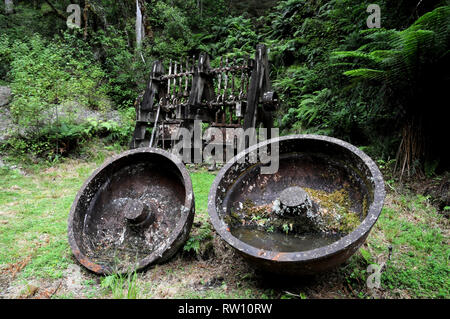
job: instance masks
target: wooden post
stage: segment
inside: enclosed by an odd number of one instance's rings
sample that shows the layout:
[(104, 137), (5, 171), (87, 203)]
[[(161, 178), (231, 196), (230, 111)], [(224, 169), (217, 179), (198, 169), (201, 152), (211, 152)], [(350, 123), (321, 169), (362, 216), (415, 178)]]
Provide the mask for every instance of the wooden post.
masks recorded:
[(159, 61), (155, 61), (153, 65), (149, 80), (147, 84), (147, 89), (145, 92), (141, 105), (141, 110), (148, 111), (153, 109), (155, 99), (155, 95), (159, 92), (160, 88), (160, 82), (159, 78), (163, 73), (163, 64)]
[(209, 76), (210, 64), (210, 59), (207, 53), (200, 54), (198, 66), (195, 69), (193, 83), (188, 102), (189, 105), (197, 105), (201, 103), (203, 99), (208, 101), (213, 98), (214, 94), (213, 84)]
[(258, 110), (258, 105), (262, 96), (267, 89), (268, 91), (269, 78), (269, 74), (267, 49), (265, 45), (259, 44), (256, 48), (255, 62), (251, 76), (251, 80), (248, 92), (247, 105), (246, 113), (244, 119), (244, 130), (249, 129), (247, 128), (255, 127), (257, 118)]
[[(157, 128), (156, 124), (158, 121), (159, 114), (155, 115), (154, 105), (157, 95), (164, 96), (163, 88), (160, 84), (160, 78), (164, 71), (163, 64), (159, 61), (155, 61), (147, 84), (147, 88), (141, 102), (136, 107), (136, 115), (137, 113), (136, 125), (131, 144), (131, 148), (136, 148), (141, 146), (146, 137), (147, 129), (153, 123)], [(161, 112), (160, 107), (157, 113)]]

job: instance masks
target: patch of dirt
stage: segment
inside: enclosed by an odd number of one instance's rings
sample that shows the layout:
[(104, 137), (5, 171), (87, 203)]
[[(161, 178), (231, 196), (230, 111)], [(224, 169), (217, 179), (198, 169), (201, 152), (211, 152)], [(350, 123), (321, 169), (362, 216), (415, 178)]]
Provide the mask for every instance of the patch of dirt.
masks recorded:
[(220, 287), (226, 282), (226, 289), (237, 289), (239, 286), (240, 274), (254, 273), (247, 263), (220, 239), (215, 236), (212, 240), (213, 245), (213, 249), (212, 253), (208, 254), (206, 259), (200, 259), (180, 253), (168, 263), (151, 268), (142, 274), (141, 281), (142, 281), (150, 284), (146, 292), (147, 297), (156, 298), (175, 298), (187, 296), (194, 294), (200, 294), (208, 290)]
[(425, 196), (431, 196), (431, 203), (441, 212), (448, 218), (450, 214), (450, 211), (444, 211), (444, 207), (450, 206), (450, 171), (436, 178), (429, 178), (418, 180), (412, 181), (409, 185), (409, 187), (413, 192), (421, 194)]
[[(56, 294), (57, 294), (62, 285), (62, 280), (53, 280), (35, 279), (29, 281), (25, 283), (18, 283), (15, 281), (11, 282), (0, 294), (0, 298), (9, 299), (48, 299), (52, 298)], [(0, 283), (1, 281), (1, 276), (0, 277)]]
[(31, 260), (31, 255), (29, 255), (17, 263), (13, 264), (9, 264), (2, 272), (4, 271), (9, 273), (12, 279), (14, 279), (17, 273), (21, 271)]

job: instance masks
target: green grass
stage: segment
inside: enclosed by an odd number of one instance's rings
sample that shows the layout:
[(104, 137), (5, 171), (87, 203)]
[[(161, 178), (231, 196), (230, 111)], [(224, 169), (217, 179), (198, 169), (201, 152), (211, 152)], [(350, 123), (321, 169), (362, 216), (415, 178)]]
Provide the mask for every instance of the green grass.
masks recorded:
[(392, 204), (383, 209), (382, 213), (368, 241), (369, 247), (373, 254), (386, 253), (387, 244), (392, 246), (392, 257), (387, 263), (386, 268), (381, 277), (382, 288), (392, 292), (394, 296), (412, 298), (450, 298), (449, 264), (450, 251), (448, 240), (448, 222), (445, 221), (445, 217), (428, 204), (428, 199), (420, 195), (400, 195)]
[[(393, 290), (398, 289), (407, 291), (411, 297), (418, 298), (449, 298), (450, 294), (449, 265), (450, 249), (446, 238), (442, 229), (426, 222), (413, 222), (409, 221), (400, 215), (400, 211), (389, 208), (384, 208), (382, 216), (379, 221), (379, 225), (384, 231), (393, 248), (393, 258), (387, 264), (386, 270), (382, 277), (382, 283), (385, 289)], [(441, 218), (433, 209), (425, 209), (421, 211), (437, 220)], [(414, 202), (414, 204), (420, 203), (420, 198)]]
[(192, 252), (196, 254), (204, 254), (207, 250), (211, 248), (211, 244), (210, 240), (213, 238), (212, 233), (212, 228), (209, 222), (209, 216), (207, 212), (209, 191), (215, 177), (215, 175), (208, 172), (198, 171), (190, 174), (192, 180), (194, 193), (196, 214), (195, 213), (194, 226), (186, 243), (182, 249), (186, 252)]
[(132, 272), (125, 275), (116, 274), (103, 277), (101, 280), (101, 287), (112, 294), (113, 299), (137, 299), (139, 296), (139, 287), (137, 284), (137, 278), (138, 276), (136, 272)]
[[(0, 227), (1, 231), (0, 242), (0, 267), (7, 265), (20, 263), (25, 260), (30, 259), (20, 273), (21, 278), (37, 277), (42, 278), (61, 278), (70, 261), (71, 253), (67, 240), (67, 222), (69, 211), (77, 192), (85, 180), (99, 164), (97, 159), (90, 163), (68, 161), (58, 164), (53, 168), (35, 167), (37, 173), (26, 176), (21, 175), (18, 171), (5, 168), (0, 168)], [(196, 202), (196, 221), (207, 226), (208, 219), (207, 208), (209, 188), (216, 175), (200, 171), (191, 174)], [(200, 235), (193, 235), (194, 240), (202, 241), (210, 238), (210, 232), (206, 234), (205, 227), (200, 228)]]
[(201, 172), (195, 172), (190, 174), (192, 180), (194, 192), (195, 199), (196, 217), (200, 217), (204, 221), (208, 216), (207, 212), (208, 202), (208, 197), (211, 186), (215, 178), (215, 175), (208, 172), (204, 172), (200, 171)]
[(222, 286), (212, 289), (207, 290), (203, 292), (189, 291), (186, 292), (177, 296), (177, 298), (190, 299), (256, 299), (254, 298), (261, 299), (268, 299), (267, 295), (263, 293), (259, 293), (253, 289), (231, 290), (232, 291), (227, 290), (226, 284), (222, 284)]
[(0, 225), (1, 229), (0, 246), (0, 266), (13, 265), (28, 260), (20, 273), (22, 278), (38, 277), (61, 278), (63, 271), (67, 268), (71, 254), (67, 240), (67, 220), (69, 211), (76, 194), (85, 179), (94, 168), (93, 164), (80, 164), (74, 172), (70, 168), (71, 164), (63, 164), (54, 169), (42, 169), (38, 175), (23, 176), (15, 170), (1, 168), (0, 173)]

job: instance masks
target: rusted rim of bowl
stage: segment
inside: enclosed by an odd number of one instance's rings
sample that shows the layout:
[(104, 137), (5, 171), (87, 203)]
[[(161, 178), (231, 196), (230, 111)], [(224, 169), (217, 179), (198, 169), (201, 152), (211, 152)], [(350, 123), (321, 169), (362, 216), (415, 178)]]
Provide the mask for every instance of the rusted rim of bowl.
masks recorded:
[[(374, 161), (362, 151), (356, 147), (348, 143), (338, 139), (326, 136), (316, 135), (291, 135), (275, 138), (262, 142), (251, 147), (238, 154), (227, 163), (219, 172), (213, 183), (208, 199), (208, 212), (214, 228), (225, 241), (234, 248), (242, 252), (255, 258), (275, 261), (278, 262), (305, 262), (320, 259), (337, 254), (339, 252), (346, 249), (369, 232), (377, 220), (381, 212), (383, 206), (385, 195), (384, 181), (381, 173)], [(237, 160), (258, 149), (272, 143), (288, 141), (290, 140), (308, 140), (320, 142), (326, 142), (340, 146), (345, 150), (354, 154), (366, 165), (370, 172), (374, 185), (373, 201), (370, 206), (366, 217), (354, 231), (331, 244), (311, 250), (299, 252), (282, 252), (265, 250), (254, 247), (234, 237), (229, 230), (228, 225), (218, 217), (215, 201), (219, 184), (226, 173), (237, 161)]]
[(68, 222), (68, 240), (74, 255), (79, 262), (88, 269), (99, 274), (109, 274), (113, 272), (109, 267), (95, 263), (90, 260), (84, 255), (78, 246), (73, 229), (73, 222), (77, 205), (82, 195), (97, 175), (103, 171), (103, 170), (117, 161), (140, 154), (154, 154), (162, 156), (176, 165), (183, 179), (184, 186), (186, 193), (184, 206), (186, 209), (181, 212), (181, 217), (176, 227), (172, 232), (169, 240), (165, 246), (159, 248), (146, 257), (140, 260), (136, 270), (142, 269), (153, 263), (157, 262), (162, 256), (165, 250), (170, 248), (183, 231), (184, 226), (187, 222), (190, 213), (194, 207), (194, 197), (191, 179), (189, 174), (182, 162), (177, 157), (170, 153), (161, 149), (151, 148), (140, 148), (121, 153), (106, 160), (101, 167), (97, 168), (85, 182), (78, 192), (70, 210)]

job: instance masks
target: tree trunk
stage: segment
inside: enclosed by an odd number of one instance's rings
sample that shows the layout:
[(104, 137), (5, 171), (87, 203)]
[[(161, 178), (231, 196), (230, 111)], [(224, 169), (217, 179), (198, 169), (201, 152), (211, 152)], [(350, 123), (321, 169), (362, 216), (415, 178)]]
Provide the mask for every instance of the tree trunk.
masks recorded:
[(422, 165), (425, 159), (425, 144), (422, 120), (420, 117), (413, 117), (406, 120), (402, 130), (402, 139), (396, 157), (396, 164), (393, 171), (400, 174), (400, 180), (401, 182), (406, 173), (407, 177), (416, 176), (423, 177), (423, 172)]
[(139, 0), (136, 0), (136, 48), (144, 64), (145, 64), (145, 60), (142, 53), (141, 49), (142, 45), (142, 41), (144, 40), (145, 36), (145, 29), (143, 21), (143, 16), (144, 18), (142, 11), (143, 5), (139, 3)]
[(88, 1), (85, 1), (84, 12), (84, 23), (85, 21), (84, 30), (84, 35), (83, 37), (85, 41), (87, 39), (88, 27), (88, 11), (90, 6)]
[(14, 5), (13, 0), (5, 0), (5, 13), (8, 14), (12, 14), (14, 11)]
[(139, 0), (136, 0), (136, 47), (139, 49), (140, 46), (141, 48), (142, 42), (145, 36), (144, 32), (143, 21), (143, 17), (141, 9), (141, 5), (139, 4)]
[(200, 14), (201, 18), (202, 17), (203, 9), (203, 1), (201, 0), (197, 0), (197, 9), (199, 10)]

